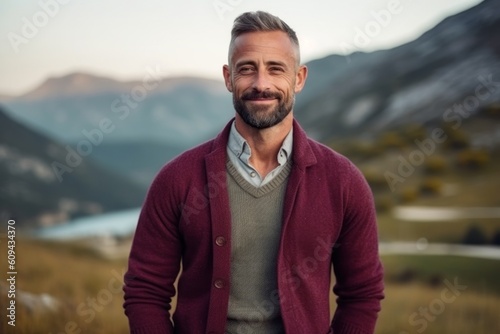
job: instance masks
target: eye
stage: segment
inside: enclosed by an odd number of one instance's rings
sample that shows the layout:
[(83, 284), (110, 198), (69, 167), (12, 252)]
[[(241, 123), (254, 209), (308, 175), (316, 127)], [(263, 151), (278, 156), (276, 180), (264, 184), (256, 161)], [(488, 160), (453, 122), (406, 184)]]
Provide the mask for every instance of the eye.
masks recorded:
[(239, 71), (240, 74), (249, 74), (253, 72), (253, 67), (249, 66), (244, 66), (240, 68)]
[(270, 67), (269, 70), (271, 72), (277, 73), (281, 73), (284, 72), (284, 68), (277, 66), (272, 66), (274, 67)]

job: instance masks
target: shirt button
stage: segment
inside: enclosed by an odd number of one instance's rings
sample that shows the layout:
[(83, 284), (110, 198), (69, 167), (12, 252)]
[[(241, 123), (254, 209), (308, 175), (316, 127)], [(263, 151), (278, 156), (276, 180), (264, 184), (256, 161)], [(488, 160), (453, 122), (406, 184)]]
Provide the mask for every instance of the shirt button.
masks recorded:
[(226, 238), (222, 236), (218, 236), (215, 240), (216, 245), (219, 246), (224, 246), (226, 243)]
[(214, 281), (214, 285), (217, 289), (221, 289), (224, 288), (224, 281), (220, 279), (218, 279)]
[(250, 175), (252, 178), (256, 176), (256, 173), (252, 171), (250, 174)]

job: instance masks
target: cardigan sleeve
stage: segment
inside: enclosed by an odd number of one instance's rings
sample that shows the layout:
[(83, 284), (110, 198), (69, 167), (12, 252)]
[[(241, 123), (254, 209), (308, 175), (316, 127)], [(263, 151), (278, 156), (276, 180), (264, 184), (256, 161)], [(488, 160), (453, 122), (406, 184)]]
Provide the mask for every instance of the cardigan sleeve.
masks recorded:
[(334, 250), (332, 258), (336, 281), (334, 291), (337, 296), (337, 308), (331, 326), (331, 332), (338, 334), (370, 334), (374, 332), (377, 316), (380, 309), (380, 301), (384, 298), (383, 289), (383, 270), (378, 251), (378, 237), (373, 196), (369, 187), (362, 174), (354, 165), (350, 164), (350, 173), (345, 176), (348, 180), (347, 187), (344, 191), (342, 200), (344, 213), (344, 219), (341, 231)]
[(164, 169), (153, 182), (143, 205), (134, 237), (129, 259), (128, 270), (125, 276), (124, 295), (125, 300), (124, 304), (125, 312), (129, 320), (130, 332), (134, 334), (169, 334), (174, 332), (170, 314), (172, 298), (175, 294), (174, 282), (180, 270), (181, 250), (181, 242), (177, 225), (178, 217), (178, 209), (174, 199), (171, 179)]

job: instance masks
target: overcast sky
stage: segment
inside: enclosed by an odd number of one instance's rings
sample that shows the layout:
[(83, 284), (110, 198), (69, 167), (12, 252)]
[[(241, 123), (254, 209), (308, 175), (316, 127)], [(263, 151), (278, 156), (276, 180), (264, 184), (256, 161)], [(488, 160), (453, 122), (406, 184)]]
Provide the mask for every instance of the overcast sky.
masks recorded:
[(215, 78), (221, 78), (221, 67), (226, 61), (230, 31), (234, 18), (243, 12), (253, 10), (263, 10), (271, 12), (286, 21), (297, 32), (301, 45), (303, 62), (335, 53), (348, 54), (354, 51), (370, 51), (390, 48), (413, 40), (448, 16), (460, 12), (481, 2), (477, 0), (368, 0), (352, 1), (343, 0), (315, 1), (280, 0), (276, 1), (252, 0), (180, 0), (175, 1), (145, 0), (138, 1), (122, 0), (2, 0), (0, 6), (0, 94), (17, 95), (30, 90), (51, 76), (60, 76), (78, 70), (123, 80), (140, 79), (146, 74), (148, 68), (159, 68), (164, 75), (192, 75)]

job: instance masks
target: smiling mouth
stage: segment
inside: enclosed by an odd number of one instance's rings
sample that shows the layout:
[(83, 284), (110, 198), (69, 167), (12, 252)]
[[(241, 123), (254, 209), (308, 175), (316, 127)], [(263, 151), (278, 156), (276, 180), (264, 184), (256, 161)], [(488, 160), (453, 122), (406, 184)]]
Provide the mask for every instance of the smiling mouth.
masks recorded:
[(254, 90), (245, 94), (241, 97), (244, 101), (248, 101), (254, 103), (268, 103), (272, 101), (279, 100), (281, 96), (280, 95), (280, 94), (276, 92), (267, 91), (259, 92)]
[(257, 103), (262, 103), (271, 102), (277, 100), (276, 98), (257, 98), (253, 99), (246, 99), (246, 101)]

